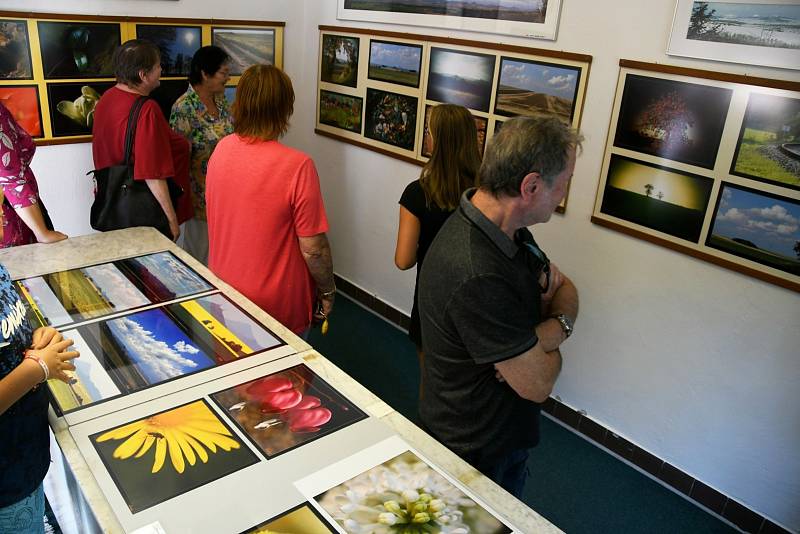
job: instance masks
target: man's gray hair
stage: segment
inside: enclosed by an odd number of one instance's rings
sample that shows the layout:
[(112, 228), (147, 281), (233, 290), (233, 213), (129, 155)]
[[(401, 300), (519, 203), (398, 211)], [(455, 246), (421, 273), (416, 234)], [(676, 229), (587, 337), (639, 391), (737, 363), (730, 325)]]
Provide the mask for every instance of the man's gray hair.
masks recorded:
[(555, 179), (567, 166), (570, 150), (580, 148), (583, 138), (580, 133), (553, 115), (538, 115), (533, 117), (517, 117), (504, 122), (501, 129), (493, 138), (486, 149), (480, 169), (480, 187), (496, 197), (503, 195), (513, 197), (520, 195), (520, 188), (523, 178), (531, 172), (539, 173), (546, 185), (552, 187)]

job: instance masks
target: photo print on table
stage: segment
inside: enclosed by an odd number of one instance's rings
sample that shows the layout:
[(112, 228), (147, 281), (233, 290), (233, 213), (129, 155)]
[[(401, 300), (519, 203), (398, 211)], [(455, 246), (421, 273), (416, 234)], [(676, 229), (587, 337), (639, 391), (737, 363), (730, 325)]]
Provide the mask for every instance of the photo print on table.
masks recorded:
[(800, 201), (728, 183), (722, 182), (711, 226), (706, 243), (709, 247), (776, 269), (795, 275), (800, 277)]
[(365, 124), (364, 135), (369, 138), (408, 150), (414, 149), (418, 100), (414, 97), (368, 88), (366, 98)]
[(615, 146), (709, 169), (714, 167), (733, 90), (711, 86), (638, 75), (627, 74), (625, 82), (614, 141)]
[(24, 80), (33, 78), (31, 55), (26, 20), (0, 20), (0, 79)]
[(65, 22), (38, 21), (38, 30), (44, 75), (46, 79), (61, 78), (114, 78), (114, 72), (112, 60), (113, 52), (121, 43), (120, 23)]
[(169, 251), (155, 253), (118, 260), (114, 262), (138, 288), (154, 302), (163, 302), (215, 289), (212, 285), (182, 261)]
[(30, 86), (10, 86), (0, 87), (0, 101), (8, 110), (20, 126), (30, 135), (34, 138), (43, 137), (42, 119), (39, 98), (38, 86), (34, 85)]
[(319, 512), (307, 503), (304, 503), (239, 534), (335, 534), (337, 531), (324, 520)]
[(131, 512), (135, 514), (257, 463), (258, 458), (231, 430), (203, 399), (88, 436), (91, 442)]
[(420, 83), (420, 76), (422, 53), (423, 47), (420, 45), (383, 41), (372, 39), (370, 43), (370, 49), (368, 73), (369, 79), (418, 88)]
[(320, 90), (319, 117), (319, 123), (324, 124), (360, 134), (362, 130), (362, 120), (363, 98), (356, 96), (351, 96), (324, 90)]
[(360, 39), (356, 37), (350, 37), (328, 34), (323, 34), (321, 60), (321, 81), (351, 87), (357, 87)]
[(301, 364), (233, 387), (210, 395), (213, 401), (226, 413), (263, 453), (269, 459), (336, 432), (366, 418), (366, 414), (329, 385), (306, 366)]
[[(427, 104), (425, 112), (423, 134), (423, 139), (421, 145), (421, 155), (425, 157), (431, 157), (433, 148), (433, 141), (430, 133), (429, 126), (430, 118), (434, 105)], [(473, 116), (477, 132), (477, 144), (480, 155), (482, 156), (484, 151), (486, 138), (487, 124), (487, 119), (481, 117)]]
[(479, 111), (488, 112), (491, 97), (496, 57), (492, 55), (431, 47), (427, 91), (427, 99), (445, 103), (456, 104)]
[(65, 83), (48, 83), (47, 88), (50, 112), (50, 117), (53, 137), (59, 137), (85, 135), (92, 135), (92, 130), (95, 106), (104, 92), (115, 85), (115, 82), (69, 82)]
[(553, 114), (571, 123), (574, 117), (575, 107), (581, 73), (580, 68), (550, 63), (506, 57), (502, 57), (494, 113), (507, 116), (532, 115), (539, 113)]
[(255, 64), (275, 64), (275, 30), (263, 28), (234, 28), (212, 27), (212, 44), (221, 48), (231, 57), (230, 66), (230, 76), (239, 76), (249, 67)]
[(600, 211), (605, 214), (634, 223), (653, 230), (696, 243), (699, 239), (713, 184), (712, 179), (613, 154), (609, 163), (607, 178)]
[(162, 77), (173, 76), (185, 76), (189, 74), (192, 57), (202, 45), (202, 28), (198, 26), (181, 26), (136, 24), (136, 31), (137, 38), (145, 39), (157, 45), (161, 53)]
[(735, 175), (769, 183), (773, 183), (796, 190), (800, 190), (800, 99), (796, 98), (764, 94), (750, 93), (746, 111), (730, 172)]

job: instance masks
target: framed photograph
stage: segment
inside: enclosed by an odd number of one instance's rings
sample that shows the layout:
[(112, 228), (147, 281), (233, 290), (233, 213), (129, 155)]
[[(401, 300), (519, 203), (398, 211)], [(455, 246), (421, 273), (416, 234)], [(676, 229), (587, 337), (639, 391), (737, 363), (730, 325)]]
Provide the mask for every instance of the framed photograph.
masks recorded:
[(224, 90), (224, 95), (230, 106), (234, 103), (236, 94), (236, 86), (226, 86)]
[(706, 243), (710, 247), (774, 269), (786, 272), (795, 276), (800, 276), (800, 200), (793, 199), (729, 183), (723, 183), (718, 196), (710, 230)]
[(463, 0), (419, 0), (409, 1), (387, 0), (338, 0), (338, 19), (423, 26), (514, 35), (544, 39), (555, 40), (561, 0), (473, 0), (468, 2)]
[(324, 90), (320, 90), (319, 115), (319, 123), (328, 125), (358, 134), (362, 133), (362, 122), (363, 100), (361, 97), (346, 95)]
[(199, 400), (94, 434), (89, 439), (131, 512), (135, 514), (257, 463), (258, 458), (232, 431), (204, 400)]
[(186, 79), (174, 80), (167, 80), (161, 79), (159, 87), (152, 91), (150, 95), (159, 105), (165, 118), (169, 121), (173, 104), (187, 91), (189, 84)]
[(360, 39), (356, 37), (350, 37), (328, 34), (324, 34), (322, 38), (321, 69), (321, 81), (351, 87), (357, 87)]
[(95, 106), (104, 92), (115, 85), (115, 82), (86, 82), (47, 83), (47, 88), (49, 104), (50, 119), (53, 137), (88, 136), (92, 135), (92, 129)]
[(800, 4), (794, 0), (738, 0), (712, 1), (678, 0), (676, 7), (667, 53), (671, 55), (772, 67), (800, 70)]
[(159, 48), (161, 53), (162, 77), (177, 76), (188, 76), (192, 58), (202, 45), (202, 26), (183, 26), (136, 24), (136, 37), (146, 39), (156, 44)]
[(307, 503), (302, 504), (256, 526), (241, 533), (242, 534), (298, 533), (309, 534), (335, 534), (337, 531), (311, 506)]
[(26, 20), (0, 20), (0, 79), (26, 80), (33, 79), (32, 62)]
[(203, 292), (217, 289), (172, 253), (166, 251), (118, 260), (114, 262), (138, 288), (154, 302), (163, 302), (197, 294)]
[(747, 108), (739, 136), (730, 172), (735, 175), (776, 184), (796, 190), (800, 190), (800, 98), (751, 93), (748, 100)]
[(4, 86), (0, 87), (0, 101), (6, 107), (17, 122), (24, 130), (34, 138), (40, 138), (44, 136), (39, 96), (38, 85), (31, 85), (29, 86)]
[(368, 73), (369, 79), (418, 88), (420, 83), (420, 75), (423, 47), (419, 45), (377, 40), (371, 38)]
[(407, 150), (414, 150), (416, 130), (416, 120), (418, 108), (418, 99), (414, 97), (368, 88), (366, 95), (365, 126), (364, 135), (371, 139), (385, 143)]
[(714, 168), (732, 95), (731, 89), (648, 76), (630, 75), (626, 77), (614, 140), (615, 146), (709, 169)]
[(230, 69), (230, 76), (239, 76), (249, 67), (255, 64), (275, 64), (276, 35), (274, 29), (260, 28), (236, 28), (212, 27), (212, 44), (218, 46), (224, 50), (231, 56)]
[(67, 78), (114, 78), (112, 58), (114, 50), (121, 44), (120, 23), (64, 22), (38, 21), (38, 31), (44, 77), (48, 79)]
[(554, 114), (571, 123), (574, 116), (581, 72), (581, 68), (550, 63), (506, 57), (501, 57), (500, 72), (495, 103), (495, 113), (506, 116), (529, 115), (537, 113), (547, 113)]
[[(425, 112), (423, 134), (423, 139), (421, 145), (421, 155), (428, 158), (432, 155), (433, 141), (429, 129), (430, 118), (434, 105), (427, 104)], [(482, 157), (484, 151), (486, 138), (487, 126), (487, 119), (481, 117), (473, 116), (477, 132), (477, 147)]]
[(430, 53), (430, 58), (427, 91), (427, 99), (443, 103), (457, 104), (472, 109), (488, 113), (492, 90), (496, 56), (487, 54), (432, 47)]

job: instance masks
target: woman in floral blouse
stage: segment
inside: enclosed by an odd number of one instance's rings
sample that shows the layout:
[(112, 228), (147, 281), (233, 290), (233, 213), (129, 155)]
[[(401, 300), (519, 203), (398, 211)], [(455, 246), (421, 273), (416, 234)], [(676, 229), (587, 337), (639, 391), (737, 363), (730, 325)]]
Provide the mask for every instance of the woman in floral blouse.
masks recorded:
[(208, 261), (208, 228), (206, 220), (205, 186), (208, 161), (219, 140), (233, 132), (233, 126), (229, 105), (224, 95), (225, 85), (230, 78), (229, 55), (218, 46), (206, 46), (199, 49), (192, 58), (189, 77), (190, 87), (173, 105), (170, 117), (170, 125), (174, 131), (184, 136), (191, 144), (190, 190), (194, 211), (194, 218), (187, 221), (183, 226), (179, 243), (184, 249), (206, 265)]
[(65, 234), (52, 230), (49, 219), (41, 207), (36, 181), (30, 166), (36, 147), (30, 135), (19, 125), (6, 107), (0, 102), (0, 183), (4, 196), (2, 205), (4, 233), (0, 244), (2, 248), (39, 242), (50, 243), (68, 238)]

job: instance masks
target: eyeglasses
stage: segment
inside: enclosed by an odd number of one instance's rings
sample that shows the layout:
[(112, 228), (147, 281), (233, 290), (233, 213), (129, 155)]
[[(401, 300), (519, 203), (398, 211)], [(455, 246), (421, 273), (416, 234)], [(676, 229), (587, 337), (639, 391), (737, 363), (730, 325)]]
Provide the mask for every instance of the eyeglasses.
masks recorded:
[(545, 282), (543, 286), (540, 282), (539, 284), (542, 294), (548, 291), (550, 283), (550, 262), (546, 255), (535, 243), (528, 241), (524, 241), (522, 244), (526, 250), (532, 254), (537, 262), (534, 271), (539, 273), (538, 279), (540, 280), (543, 273), (545, 276)]

